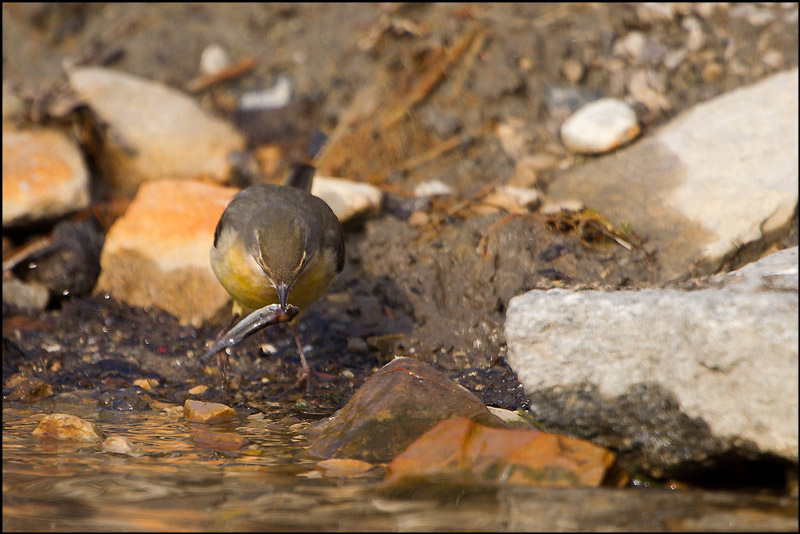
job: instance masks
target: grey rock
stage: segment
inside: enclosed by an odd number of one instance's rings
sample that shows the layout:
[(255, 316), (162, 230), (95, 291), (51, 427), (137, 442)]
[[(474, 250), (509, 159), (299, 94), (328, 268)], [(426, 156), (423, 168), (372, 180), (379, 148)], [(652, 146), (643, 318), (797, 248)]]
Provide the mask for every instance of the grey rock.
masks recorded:
[(710, 286), (700, 290), (656, 289), (611, 292), (554, 290), (532, 291), (510, 300), (505, 329), (509, 362), (529, 395), (533, 415), (550, 429), (590, 439), (619, 452), (622, 467), (656, 476), (676, 476), (713, 465), (715, 460), (730, 454), (749, 458), (770, 455), (798, 462), (798, 296), (797, 247), (773, 254), (752, 265), (708, 280)]
[(10, 278), (3, 281), (2, 286), (3, 312), (5, 316), (7, 309), (9, 315), (15, 313), (22, 313), (30, 315), (34, 315), (39, 313), (45, 309), (49, 300), (49, 291), (45, 285), (35, 282), (25, 282), (15, 278)]

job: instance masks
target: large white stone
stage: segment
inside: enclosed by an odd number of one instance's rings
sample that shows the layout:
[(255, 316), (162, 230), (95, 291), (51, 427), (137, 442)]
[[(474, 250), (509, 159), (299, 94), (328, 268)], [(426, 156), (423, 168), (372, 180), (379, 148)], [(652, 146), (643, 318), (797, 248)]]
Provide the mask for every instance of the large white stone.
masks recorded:
[[(636, 410), (653, 400), (640, 392), (654, 390), (678, 403), (671, 431), (662, 435), (657, 427), (637, 445), (644, 454), (670, 454), (668, 461), (652, 458), (644, 462), (660, 473), (682, 460), (697, 462), (740, 446), (798, 461), (798, 258), (797, 246), (774, 254), (734, 272), (712, 278), (710, 287), (696, 290), (658, 289), (613, 292), (552, 290), (530, 292), (510, 300), (505, 330), (509, 361), (533, 402), (532, 410), (547, 414), (546, 400), (576, 404), (575, 397), (594, 391), (593, 401), (607, 420), (580, 421), (587, 435), (597, 435), (610, 418), (619, 418), (605, 444), (628, 450), (645, 421)], [(561, 412), (543, 423), (570, 429), (571, 415)], [(694, 442), (698, 430), (707, 428), (709, 435)], [(670, 399), (665, 400), (663, 411), (669, 410)]]
[(191, 98), (172, 88), (119, 71), (97, 67), (84, 67), (70, 70), (67, 76), (73, 89), (101, 120), (104, 132), (102, 158), (110, 183), (130, 194), (143, 182), (161, 179), (209, 179), (222, 183), (227, 182), (231, 168), (229, 157), (230, 152), (245, 150), (245, 139), (237, 130), (224, 121), (208, 114)]
[(331, 208), (341, 222), (361, 216), (373, 214), (379, 211), (383, 196), (381, 190), (371, 184), (338, 178), (315, 176), (312, 183), (311, 193), (325, 201)]
[(616, 225), (627, 223), (636, 234), (647, 239), (657, 252), (657, 281), (666, 281), (690, 275), (710, 274), (746, 245), (773, 239), (788, 227), (798, 202), (798, 70), (794, 69), (770, 77), (750, 87), (738, 89), (687, 110), (646, 139), (613, 154), (565, 171), (550, 184), (548, 195), (553, 202), (568, 198), (579, 198), (588, 207), (605, 215)]

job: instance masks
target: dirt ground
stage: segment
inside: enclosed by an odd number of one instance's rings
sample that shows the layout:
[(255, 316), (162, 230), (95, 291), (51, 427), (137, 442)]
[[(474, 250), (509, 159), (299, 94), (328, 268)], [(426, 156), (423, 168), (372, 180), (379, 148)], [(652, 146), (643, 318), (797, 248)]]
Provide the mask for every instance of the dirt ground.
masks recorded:
[[(645, 236), (629, 235), (632, 250), (619, 246), (597, 222), (538, 214), (510, 214), (486, 202), (493, 186), (510, 181), (519, 155), (548, 154), (562, 167), (581, 164), (581, 158), (566, 153), (557, 132), (564, 118), (580, 104), (601, 96), (641, 95), (634, 107), (646, 132), (693, 105), (798, 64), (797, 8), (780, 4), (712, 7), (673, 3), (671, 16), (662, 18), (635, 4), (13, 4), (3, 4), (3, 79), (41, 95), (61, 79), (64, 58), (112, 67), (181, 88), (197, 76), (200, 53), (215, 42), (237, 59), (252, 57), (257, 61), (250, 72), (195, 94), (204, 106), (232, 121), (247, 134), (251, 148), (278, 147), (282, 163), (306, 157), (315, 129), (329, 138), (316, 159), (321, 173), (374, 183), (387, 194), (379, 215), (346, 225), (346, 266), (326, 298), (309, 310), (300, 327), (313, 366), (321, 375), (314, 409), (322, 414), (342, 405), (366, 376), (396, 353), (433, 362), (492, 405), (523, 408), (526, 399), (504, 359), (503, 321), (508, 299), (530, 289), (559, 287), (619, 289), (652, 285), (658, 266)], [(23, 321), (4, 314), (4, 338), (12, 324), (25, 325), (4, 356), (4, 375), (28, 360), (49, 370), (58, 358), (57, 385), (109, 385), (142, 372), (155, 374), (172, 385), (217, 380), (202, 373), (195, 357), (218, 326), (195, 332), (158, 310), (137, 310), (100, 297), (77, 297), (54, 305), (44, 316)], [(239, 400), (257, 405), (271, 399), (301, 396), (288, 389), (298, 365), (291, 335), (278, 329), (250, 339), (234, 350), (231, 375), (240, 383)], [(279, 110), (243, 113), (230, 103), (245, 91), (271, 88), (281, 74), (292, 79), (293, 103)], [(455, 195), (435, 201), (412, 198), (415, 185), (437, 179), (454, 188)], [(633, 31), (642, 33), (644, 45), (629, 54), (614, 47)], [(510, 154), (496, 133), (500, 125), (511, 125), (519, 154)], [(63, 355), (85, 353), (107, 353), (106, 363), (89, 365)], [(536, 187), (545, 192), (559, 171), (555, 168), (539, 171)], [(778, 247), (797, 244), (797, 219)], [(428, 218), (412, 225), (408, 217), (420, 211)], [(62, 352), (44, 349), (55, 342)], [(16, 235), (17, 244), (29, 237)]]

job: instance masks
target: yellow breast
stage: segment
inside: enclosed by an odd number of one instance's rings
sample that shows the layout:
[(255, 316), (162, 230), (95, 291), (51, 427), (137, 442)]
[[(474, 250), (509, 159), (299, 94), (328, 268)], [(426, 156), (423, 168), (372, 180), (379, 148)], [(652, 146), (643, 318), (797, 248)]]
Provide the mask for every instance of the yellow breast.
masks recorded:
[[(211, 249), (211, 266), (215, 275), (223, 287), (244, 310), (236, 310), (241, 312), (257, 309), (270, 304), (276, 304), (280, 302), (278, 295), (264, 272), (255, 260), (244, 249), (234, 233), (225, 232), (220, 237), (216, 246)], [(289, 303), (299, 307), (302, 313), (307, 307), (324, 295), (336, 274), (335, 259), (331, 253), (323, 250), (304, 269), (289, 292)]]

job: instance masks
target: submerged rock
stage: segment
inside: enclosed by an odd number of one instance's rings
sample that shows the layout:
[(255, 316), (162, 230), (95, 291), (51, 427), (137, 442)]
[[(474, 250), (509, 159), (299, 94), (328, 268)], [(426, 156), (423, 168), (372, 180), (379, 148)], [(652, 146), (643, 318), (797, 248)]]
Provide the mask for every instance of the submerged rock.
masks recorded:
[(70, 414), (56, 413), (46, 415), (32, 433), (35, 437), (47, 439), (88, 442), (102, 441), (104, 439), (103, 435), (93, 423), (79, 417)]
[(519, 485), (553, 487), (598, 486), (604, 484), (621, 486), (627, 482), (627, 477), (616, 468), (614, 453), (587, 441), (531, 429), (497, 429), (484, 426), (463, 417), (456, 417), (441, 422), (414, 442), (387, 466), (386, 485), (396, 485), (419, 478), (456, 480)]
[(321, 458), (350, 458), (375, 463), (389, 461), (421, 435), (441, 421), (454, 416), (462, 416), (496, 426), (502, 426), (502, 421), (490, 413), (480, 400), (466, 389), (452, 381), (443, 373), (426, 363), (410, 358), (396, 358), (369, 378), (353, 396), (347, 405), (315, 429), (318, 433), (309, 449), (310, 455)]

